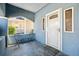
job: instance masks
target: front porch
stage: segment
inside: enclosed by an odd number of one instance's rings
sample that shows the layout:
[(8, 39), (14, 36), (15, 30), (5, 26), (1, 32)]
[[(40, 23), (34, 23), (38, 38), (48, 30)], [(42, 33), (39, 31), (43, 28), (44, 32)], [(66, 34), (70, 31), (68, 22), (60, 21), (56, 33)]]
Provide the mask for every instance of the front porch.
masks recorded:
[(5, 52), (5, 56), (65, 56), (67, 55), (63, 53), (54, 48), (52, 48), (48, 46), (42, 44), (35, 40), (36, 41), (31, 41), (27, 43), (21, 44), (20, 43), (20, 47), (16, 46), (10, 47), (11, 48), (6, 48)]

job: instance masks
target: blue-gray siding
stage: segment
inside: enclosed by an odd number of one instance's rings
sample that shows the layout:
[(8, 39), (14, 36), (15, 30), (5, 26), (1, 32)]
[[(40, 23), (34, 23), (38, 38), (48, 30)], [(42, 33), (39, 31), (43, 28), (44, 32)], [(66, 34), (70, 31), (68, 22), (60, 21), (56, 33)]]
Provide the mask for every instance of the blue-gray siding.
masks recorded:
[[(45, 44), (45, 33), (42, 29), (42, 25), (41, 21), (43, 20), (41, 20), (43, 15), (44, 17), (45, 15), (46, 14), (57, 9), (62, 8), (62, 15), (63, 13), (62, 17), (62, 30), (63, 28), (62, 37), (62, 51), (67, 54), (70, 55), (79, 55), (79, 48), (78, 43), (79, 45), (79, 38), (78, 40), (79, 36), (79, 25), (78, 27), (79, 23), (78, 19), (79, 21), (78, 16), (79, 12), (78, 14), (79, 7), (78, 9), (78, 4), (72, 3), (65, 3), (61, 4), (63, 3), (57, 3), (59, 4), (51, 3), (53, 4), (49, 4), (42, 9), (38, 12), (35, 14), (35, 27), (36, 39), (42, 43)], [(75, 30), (74, 28), (74, 33), (68, 33), (64, 32), (64, 12), (63, 14), (64, 10), (71, 7), (74, 7), (75, 11), (74, 9), (74, 24)]]

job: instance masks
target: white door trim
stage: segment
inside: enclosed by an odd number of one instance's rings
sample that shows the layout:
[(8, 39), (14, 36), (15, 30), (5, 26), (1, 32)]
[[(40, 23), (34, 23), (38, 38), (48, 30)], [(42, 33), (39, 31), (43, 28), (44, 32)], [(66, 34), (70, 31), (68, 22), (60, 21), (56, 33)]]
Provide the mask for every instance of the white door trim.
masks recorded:
[(61, 26), (60, 31), (60, 49), (62, 52), (62, 8), (60, 8), (56, 10), (49, 13), (45, 15), (46, 17), (46, 29), (45, 30), (46, 34), (45, 35), (46, 39), (44, 40), (46, 40), (45, 44), (47, 45), (48, 36), (46, 35), (48, 34), (47, 31), (47, 20), (49, 15), (55, 13), (53, 12), (57, 12), (58, 10), (59, 14), (60, 15), (58, 15), (60, 19), (60, 28)]

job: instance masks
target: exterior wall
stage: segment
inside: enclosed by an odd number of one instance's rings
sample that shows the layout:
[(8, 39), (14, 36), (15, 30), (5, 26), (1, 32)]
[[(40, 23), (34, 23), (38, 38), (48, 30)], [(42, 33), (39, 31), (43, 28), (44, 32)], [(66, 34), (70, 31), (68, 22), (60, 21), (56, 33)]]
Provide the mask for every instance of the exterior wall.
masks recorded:
[(0, 16), (5, 16), (5, 4), (4, 3), (0, 3)]
[(5, 4), (4, 3), (0, 3), (0, 56), (5, 54), (5, 49), (4, 51), (5, 47), (5, 36), (7, 33), (7, 19), (3, 18), (1, 18), (5, 16)]
[[(78, 9), (78, 4), (72, 3), (57, 3), (59, 4), (51, 3), (53, 4), (49, 4), (35, 14), (35, 27), (36, 39), (40, 42), (44, 44), (45, 44), (45, 33), (42, 29), (42, 20), (41, 20), (43, 16), (44, 16), (48, 13), (57, 9), (62, 8), (62, 15), (63, 13), (62, 17), (62, 52), (63, 52), (69, 55), (79, 55), (79, 48), (78, 43), (79, 45), (79, 38), (78, 40), (79, 36), (78, 38), (79, 32), (79, 28), (78, 23), (79, 25), (78, 17), (78, 13), (79, 7)], [(64, 10), (71, 7), (74, 7), (75, 11), (74, 9), (74, 26), (75, 28), (73, 33), (70, 33), (64, 32), (64, 12), (63, 14)]]

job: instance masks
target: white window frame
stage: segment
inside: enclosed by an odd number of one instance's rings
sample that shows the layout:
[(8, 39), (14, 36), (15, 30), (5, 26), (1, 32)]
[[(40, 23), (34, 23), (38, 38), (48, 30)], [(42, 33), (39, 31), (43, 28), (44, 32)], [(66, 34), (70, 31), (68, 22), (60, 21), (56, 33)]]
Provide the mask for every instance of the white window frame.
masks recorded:
[[(68, 8), (64, 10), (64, 32), (73, 33), (74, 31), (74, 7), (69, 7), (71, 8)], [(67, 10), (71, 9), (72, 9), (72, 31), (66, 31), (65, 28), (65, 11)]]

